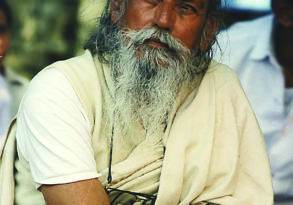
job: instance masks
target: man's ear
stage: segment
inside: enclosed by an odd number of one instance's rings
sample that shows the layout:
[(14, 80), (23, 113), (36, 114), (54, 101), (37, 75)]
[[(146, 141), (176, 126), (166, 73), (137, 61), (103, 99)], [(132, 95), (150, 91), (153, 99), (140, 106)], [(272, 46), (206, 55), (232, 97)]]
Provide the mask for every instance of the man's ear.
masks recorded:
[(200, 50), (203, 51), (207, 51), (209, 48), (213, 40), (214, 42), (217, 33), (219, 29), (219, 24), (218, 20), (212, 17), (208, 17), (207, 20), (207, 21), (203, 29), (200, 45)]
[(115, 23), (118, 21), (121, 16), (121, 11), (122, 13), (121, 9), (122, 3), (124, 0), (110, 0), (110, 13), (112, 22)]

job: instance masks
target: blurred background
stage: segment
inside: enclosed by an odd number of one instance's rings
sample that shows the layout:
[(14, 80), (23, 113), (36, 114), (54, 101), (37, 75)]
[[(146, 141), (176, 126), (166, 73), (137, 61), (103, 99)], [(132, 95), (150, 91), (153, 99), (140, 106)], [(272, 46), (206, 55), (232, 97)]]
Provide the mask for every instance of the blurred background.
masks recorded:
[(94, 28), (97, 17), (97, 4), (99, 0), (52, 0), (48, 1), (32, 0), (21, 1), (17, 0), (9, 0), (13, 15), (13, 24), (11, 42), (11, 47), (8, 55), (6, 59), (6, 65), (29, 78), (33, 77), (38, 71), (53, 62), (57, 60), (65, 59), (73, 56), (80, 52), (83, 44), (87, 37), (88, 33)]
[[(84, 44), (90, 34), (95, 28), (98, 16), (102, 8), (101, 0), (49, 0), (45, 1), (37, 0), (27, 0), (23, 1), (17, 0), (8, 0), (13, 13), (13, 22), (11, 34), (11, 47), (5, 60), (5, 65), (16, 72), (30, 79), (43, 68), (56, 61), (66, 59), (82, 53)], [(272, 0), (223, 0), (223, 20), (222, 29), (227, 28), (233, 23), (241, 21), (250, 20), (271, 13), (270, 4)], [(292, 85), (285, 87), (284, 83), (285, 73), (284, 77), (281, 68), (279, 74), (282, 87), (274, 87), (275, 80), (268, 79), (269, 83), (273, 90), (278, 90), (281, 96), (278, 96), (271, 101), (267, 100), (267, 93), (264, 91), (265, 99), (271, 104), (264, 116), (274, 123), (276, 119), (280, 121), (279, 123), (282, 127), (279, 131), (283, 134), (283, 124), (282, 123), (286, 122), (284, 129), (291, 126), (292, 129), (293, 116), (293, 72), (291, 73), (292, 79)], [(287, 143), (286, 138), (281, 138), (283, 145), (288, 146), (283, 153), (283, 149), (279, 149), (277, 161), (284, 158), (292, 161), (292, 155), (284, 156), (292, 150), (292, 132), (287, 131), (291, 143)], [(285, 105), (276, 103), (282, 102), (285, 95), (290, 90), (286, 88), (291, 88), (291, 101)], [(286, 114), (281, 113), (284, 120), (280, 118), (274, 119), (276, 109), (283, 113), (282, 107), (286, 108)], [(287, 198), (281, 196), (280, 200), (284, 200), (285, 203), (279, 203), (274, 205), (293, 205), (293, 198), (287, 203)], [(268, 58), (262, 59), (257, 63), (265, 63), (273, 67), (280, 67), (280, 65), (272, 65), (267, 61), (272, 60)], [(290, 175), (288, 178), (292, 180), (293, 167), (290, 163), (287, 168)], [(257, 33), (265, 28), (259, 26), (252, 33)], [(27, 83), (16, 83), (12, 81), (13, 86), (24, 85)], [(292, 191), (292, 182), (287, 191)], [(249, 34), (250, 30), (238, 34)], [(292, 48), (293, 41), (292, 44), (282, 45)], [(292, 39), (292, 33), (289, 32), (289, 40)], [(250, 46), (245, 42), (242, 47)], [(266, 43), (272, 43), (268, 38)], [(255, 81), (257, 87), (262, 87)], [(286, 182), (286, 177), (281, 179)], [(274, 58), (272, 62), (278, 62)], [(291, 49), (290, 51), (286, 53), (292, 53)], [(23, 90), (18, 92), (22, 94)], [(17, 108), (18, 103), (14, 106)], [(268, 118), (273, 115), (272, 119)], [(290, 115), (288, 114), (291, 108)], [(235, 54), (233, 58), (235, 61)], [(263, 105), (259, 107), (262, 109)], [(287, 124), (287, 117), (289, 120)]]
[[(12, 8), (13, 16), (12, 45), (9, 54), (5, 60), (7, 65), (11, 68), (29, 78), (33, 77), (38, 71), (56, 60), (60, 60), (68, 58), (78, 54), (82, 51), (82, 47), (89, 34), (95, 27), (97, 16), (100, 8), (99, 4), (101, 0), (51, 0), (47, 1), (35, 0), (28, 0), (24, 1), (14, 0), (9, 0), (8, 2)], [(226, 14), (223, 16), (225, 28), (234, 22), (254, 18), (270, 12), (270, 0), (225, 0), (223, 9)]]

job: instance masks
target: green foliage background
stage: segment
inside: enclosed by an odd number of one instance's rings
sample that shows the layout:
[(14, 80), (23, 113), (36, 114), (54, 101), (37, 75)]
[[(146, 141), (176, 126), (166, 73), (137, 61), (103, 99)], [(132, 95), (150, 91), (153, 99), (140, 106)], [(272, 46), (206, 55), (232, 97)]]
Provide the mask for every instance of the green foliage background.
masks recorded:
[(9, 0), (9, 3), (12, 9), (14, 21), (12, 32), (11, 47), (5, 63), (10, 67), (30, 78), (32, 77), (44, 67), (56, 61), (69, 58), (81, 52), (83, 44), (88, 37), (89, 34), (95, 27), (98, 14), (101, 9), (102, 0), (21, 0)]

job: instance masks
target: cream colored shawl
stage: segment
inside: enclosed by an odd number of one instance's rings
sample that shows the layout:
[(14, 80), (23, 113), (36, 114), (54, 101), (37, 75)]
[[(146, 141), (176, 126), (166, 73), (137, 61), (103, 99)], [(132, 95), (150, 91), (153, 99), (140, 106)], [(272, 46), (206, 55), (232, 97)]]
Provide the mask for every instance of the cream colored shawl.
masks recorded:
[[(126, 190), (153, 193), (158, 190), (156, 205), (174, 205), (203, 204), (207, 201), (224, 205), (273, 205), (273, 197), (270, 170), (262, 136), (254, 115), (235, 75), (223, 65), (212, 62), (200, 85), (197, 94), (193, 92), (189, 94), (184, 103), (175, 110), (163, 138), (147, 138), (141, 142), (133, 149), (120, 149), (121, 144), (117, 143), (113, 145), (118, 151), (114, 152), (113, 173), (113, 182), (110, 186)], [(88, 51), (82, 56), (54, 64), (50, 67), (61, 70), (68, 78), (88, 114), (92, 128), (94, 153), (97, 164), (97, 171), (102, 173), (101, 182), (106, 185), (109, 151), (109, 138), (101, 134), (103, 92), (104, 84), (102, 63), (94, 62), (92, 55)], [(5, 166), (2, 161), (0, 169), (5, 176)], [(3, 205), (12, 205), (12, 203), (3, 203)], [(34, 201), (30, 204), (38, 204)], [(164, 154), (164, 145), (166, 149)]]
[[(175, 112), (161, 141), (156, 138), (148, 138), (143, 141), (133, 150), (119, 149), (122, 145), (117, 143), (113, 145), (119, 150), (114, 154), (113, 179), (112, 187), (133, 191), (151, 193), (159, 187), (157, 205), (194, 204), (204, 201), (208, 201), (225, 205), (273, 205), (273, 199), (270, 171), (263, 138), (254, 115), (236, 76), (225, 66), (212, 62), (202, 81), (197, 94), (192, 91), (185, 101)], [(89, 113), (95, 113), (88, 117), (96, 123), (93, 127), (93, 144), (97, 166), (97, 170), (105, 174), (100, 179), (105, 186), (108, 168), (109, 144), (109, 139), (101, 135), (101, 123), (102, 111), (102, 92), (95, 92), (96, 96), (93, 101), (86, 100), (88, 95), (93, 95), (92, 90), (106, 89), (106, 84), (103, 64), (94, 61), (91, 55), (88, 51), (84, 56), (74, 60), (71, 67), (59, 66), (75, 85), (76, 91)], [(100, 82), (85, 85), (84, 81), (98, 82), (97, 77)], [(91, 76), (84, 76), (85, 66)], [(167, 148), (163, 157), (163, 146)], [(72, 74), (74, 69), (76, 73), (75, 78)]]

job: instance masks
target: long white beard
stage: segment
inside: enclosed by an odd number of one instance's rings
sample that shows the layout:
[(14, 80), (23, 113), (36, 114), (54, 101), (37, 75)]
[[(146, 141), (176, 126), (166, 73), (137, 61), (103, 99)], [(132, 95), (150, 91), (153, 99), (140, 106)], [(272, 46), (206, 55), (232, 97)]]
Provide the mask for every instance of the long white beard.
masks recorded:
[[(147, 134), (152, 135), (162, 131), (168, 116), (175, 102), (179, 90), (183, 82), (191, 82), (194, 78), (194, 62), (190, 50), (186, 48), (168, 34), (163, 34), (155, 28), (151, 28), (138, 31), (128, 31), (119, 33), (121, 41), (120, 49), (113, 54), (111, 61), (111, 73), (115, 86), (115, 99), (113, 112), (115, 112), (115, 118), (121, 122), (122, 132), (130, 134), (129, 129), (138, 123), (142, 124)], [(154, 36), (170, 46), (172, 51), (166, 49), (152, 48), (144, 44), (145, 40)]]

